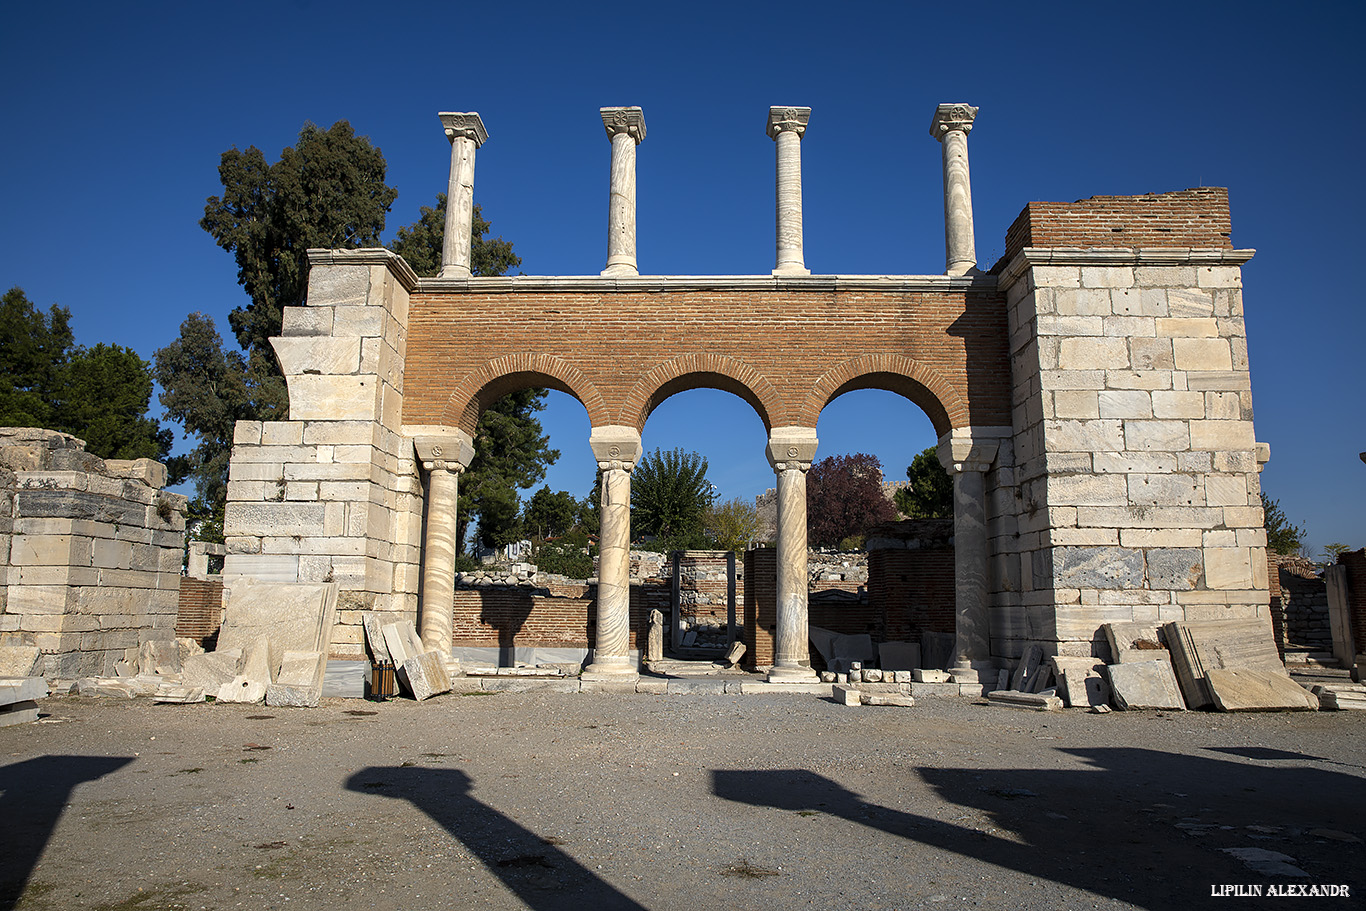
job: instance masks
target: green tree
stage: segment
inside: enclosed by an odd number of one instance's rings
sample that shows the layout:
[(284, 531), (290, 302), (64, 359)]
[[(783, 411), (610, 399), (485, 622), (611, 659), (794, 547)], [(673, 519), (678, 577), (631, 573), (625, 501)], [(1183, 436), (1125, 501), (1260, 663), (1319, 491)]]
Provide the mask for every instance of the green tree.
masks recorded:
[(326, 130), (306, 122), (295, 145), (282, 150), (279, 161), (271, 165), (254, 145), (243, 152), (234, 147), (221, 155), (219, 174), (224, 194), (208, 198), (200, 226), (237, 259), (239, 281), (251, 300), (230, 314), (230, 325), (247, 356), (275, 360), (268, 339), (280, 333), (283, 307), (301, 304), (306, 295), (308, 267), (306, 251), (311, 248), (341, 249), (378, 246), (388, 212), (398, 192), (385, 184), (386, 164), (381, 152), (342, 119)]
[(1324, 562), (1331, 564), (1335, 564), (1338, 560), (1341, 554), (1349, 552), (1353, 549), (1349, 545), (1339, 542), (1335, 542), (1324, 545)]
[(902, 514), (911, 519), (934, 518), (953, 518), (953, 481), (938, 459), (936, 447), (929, 447), (914, 457), (906, 472), (910, 485), (897, 490), (894, 495), (895, 504)]
[(148, 414), (153, 388), (150, 366), (129, 348), (101, 343), (90, 349), (75, 344), (68, 310), (54, 305), (45, 315), (30, 303), (21, 289), (15, 287), (0, 297), (0, 426), (40, 427), (72, 434), (86, 441), (86, 451), (106, 459), (150, 458), (166, 462), (172, 483), (181, 480), (184, 464), (169, 457), (174, 435)]
[(1268, 497), (1264, 491), (1260, 494), (1264, 515), (1264, 523), (1267, 534), (1269, 548), (1276, 553), (1289, 555), (1299, 553), (1304, 544), (1305, 530), (1302, 526), (1296, 526), (1291, 523), (1279, 506), (1279, 502)]
[(551, 448), (534, 413), (544, 408), (545, 389), (529, 388), (503, 396), (483, 411), (474, 438), (474, 457), (461, 479), (458, 512), (458, 541), (464, 542), (469, 522), (476, 521), (478, 539), (484, 546), (495, 547), (518, 540), (523, 536), (517, 490), (530, 488), (544, 478), (546, 468), (559, 457), (558, 451)]
[[(390, 249), (402, 256), (417, 275), (426, 277), (437, 276), (440, 270), (447, 200), (446, 194), (442, 193), (437, 196), (435, 207), (421, 206), (418, 222), (399, 228)], [(522, 260), (512, 251), (512, 243), (500, 237), (484, 239), (491, 226), (483, 217), (480, 205), (474, 204), (471, 233), (471, 271), (476, 276), (499, 276), (520, 265)]]
[(740, 498), (735, 498), (719, 504), (714, 503), (706, 510), (705, 527), (707, 536), (714, 541), (721, 550), (743, 552), (759, 533), (762, 524), (756, 507), (753, 502)]
[(845, 539), (866, 535), (868, 528), (895, 518), (896, 509), (883, 492), (881, 463), (875, 456), (861, 453), (831, 456), (814, 463), (807, 475), (808, 536), (810, 543), (816, 546), (835, 546)]
[(522, 517), (522, 526), (528, 534), (541, 538), (560, 536), (576, 527), (580, 504), (568, 491), (551, 492), (549, 488), (543, 486), (524, 505)]
[(702, 543), (705, 514), (713, 499), (714, 491), (706, 476), (707, 460), (698, 453), (675, 448), (667, 453), (658, 449), (643, 458), (633, 473), (631, 492), (632, 523), (635, 533), (655, 535), (681, 547), (691, 547)]

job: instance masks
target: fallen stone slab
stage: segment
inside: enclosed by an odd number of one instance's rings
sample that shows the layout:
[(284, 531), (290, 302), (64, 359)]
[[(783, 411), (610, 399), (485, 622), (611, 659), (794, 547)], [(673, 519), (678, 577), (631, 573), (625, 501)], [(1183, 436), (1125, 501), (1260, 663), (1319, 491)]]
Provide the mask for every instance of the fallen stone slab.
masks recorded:
[(879, 706), (913, 707), (915, 703), (913, 696), (902, 694), (876, 693), (862, 693), (861, 700), (864, 705)]
[(188, 657), (183, 661), (181, 676), (182, 683), (188, 686), (201, 688), (206, 692), (217, 692), (218, 688), (237, 677), (239, 658), (231, 652), (198, 653)]
[(239, 675), (264, 686), (274, 681), (280, 664), (276, 657), (282, 660), (284, 652), (274, 650), (269, 640), (264, 636), (259, 636), (244, 646), (242, 665)]
[(1133, 663), (1143, 661), (1162, 661), (1171, 665), (1171, 653), (1163, 648), (1152, 649), (1148, 648), (1122, 649), (1117, 656), (1115, 663)]
[(16, 677), (23, 678), (37, 675), (41, 664), (41, 653), (37, 646), (0, 646), (0, 678)]
[(373, 662), (392, 662), (392, 657), (384, 640), (383, 627), (387, 622), (393, 622), (392, 615), (374, 611), (364, 611), (362, 615), (362, 622), (366, 644)]
[(131, 699), (137, 697), (137, 690), (124, 678), (97, 678), (90, 694), (99, 697)]
[(132, 686), (137, 696), (148, 697), (153, 696), (165, 682), (161, 677), (153, 674), (140, 674), (130, 678), (126, 678), (125, 682)]
[(411, 620), (401, 619), (384, 625), (382, 631), (385, 643), (396, 667), (401, 667), (405, 662), (422, 654), (424, 650)]
[(24, 700), (0, 707), (0, 727), (5, 727), (34, 722), (38, 721), (39, 713), (38, 702), (31, 700)]
[(321, 688), (327, 667), (327, 659), (323, 653), (314, 651), (287, 651), (283, 653), (281, 667), (275, 681), (281, 685)]
[(321, 694), (321, 686), (304, 686), (273, 683), (266, 686), (265, 702), (269, 707), (315, 707), (319, 705)]
[[(962, 685), (951, 682), (944, 683), (911, 683), (910, 688), (910, 695), (918, 697), (945, 696), (959, 696), (962, 692)], [(973, 686), (974, 694), (980, 694), (980, 686)]]
[(1180, 621), (1164, 624), (1163, 631), (1171, 656), (1172, 664), (1187, 704), (1193, 708), (1204, 708), (1215, 704), (1204, 675), (1208, 670), (1226, 668), (1284, 672), (1284, 666), (1277, 651), (1269, 617), (1250, 620)]
[(1230, 668), (1216, 669), (1206, 671), (1206, 683), (1218, 708), (1224, 711), (1271, 711), (1282, 710), (1305, 711), (1319, 709), (1319, 699), (1284, 673)]
[(1037, 645), (1030, 645), (1025, 648), (1022, 656), (1011, 677), (1010, 690), (1016, 692), (1030, 692), (1032, 682), (1044, 657), (1043, 649)]
[(139, 673), (163, 675), (179, 673), (181, 669), (179, 649), (174, 639), (159, 639), (143, 642), (139, 648), (138, 665)]
[(1106, 669), (1107, 678), (1116, 708), (1123, 710), (1155, 709), (1160, 710), (1183, 710), (1185, 706), (1180, 689), (1170, 666), (1164, 662), (1146, 661), (1128, 664), (1108, 665)]
[(834, 701), (841, 705), (854, 706), (861, 704), (861, 694), (859, 690), (852, 687), (840, 685), (833, 686), (833, 695)]
[(1066, 705), (1076, 707), (1087, 707), (1109, 703), (1109, 689), (1103, 676), (1104, 662), (1100, 659), (1085, 657), (1050, 656), (1050, 664), (1058, 681), (1058, 690)]
[(406, 660), (397, 670), (400, 682), (416, 700), (421, 701), (439, 694), (449, 692), (452, 687), (451, 681), (446, 669), (444, 660), (438, 652), (426, 652)]
[(1120, 653), (1140, 648), (1139, 643), (1154, 646), (1161, 646), (1162, 638), (1156, 625), (1133, 622), (1117, 622), (1102, 624), (1102, 630), (1111, 649), (1112, 663), (1123, 663)]
[(335, 618), (339, 587), (337, 583), (301, 583), (261, 581), (245, 576), (234, 576), (224, 581), (224, 621), (217, 640), (220, 648), (242, 647), (264, 635), (271, 647), (270, 666), (277, 667), (284, 650), (328, 652)]
[(1023, 692), (1015, 690), (995, 690), (986, 694), (989, 703), (1002, 706), (1040, 711), (1057, 711), (1063, 708), (1062, 700), (1055, 695), (1049, 695)]
[(216, 693), (216, 701), (227, 703), (260, 704), (265, 700), (267, 684), (253, 680), (243, 675), (239, 675), (229, 682), (222, 685)]
[(746, 652), (747, 647), (744, 642), (738, 640), (732, 643), (725, 656), (725, 662), (729, 665), (733, 667), (739, 662)]
[(44, 678), (39, 676), (23, 676), (0, 679), (0, 707), (31, 701), (46, 697), (49, 693), (49, 688)]
[(206, 698), (203, 688), (180, 685), (162, 685), (153, 696), (154, 703), (177, 704), (185, 704), (206, 702)]

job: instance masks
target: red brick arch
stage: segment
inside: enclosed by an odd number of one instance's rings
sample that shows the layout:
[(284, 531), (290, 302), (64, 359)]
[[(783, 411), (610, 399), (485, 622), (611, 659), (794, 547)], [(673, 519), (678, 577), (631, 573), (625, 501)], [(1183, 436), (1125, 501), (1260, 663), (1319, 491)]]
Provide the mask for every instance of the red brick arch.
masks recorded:
[(796, 423), (803, 426), (815, 427), (821, 411), (835, 398), (847, 392), (867, 388), (883, 389), (903, 396), (919, 406), (929, 418), (937, 434), (941, 436), (953, 428), (967, 426), (969, 417), (967, 405), (950, 384), (918, 362), (908, 357), (887, 354), (861, 356), (846, 361), (827, 372), (816, 382), (806, 400)]
[(449, 395), (442, 417), (442, 424), (454, 424), (470, 434), (474, 434), (481, 412), (504, 395), (534, 386), (544, 387), (567, 393), (584, 405), (593, 426), (610, 423), (603, 398), (594, 384), (578, 369), (560, 358), (546, 355), (524, 353), (504, 356), (489, 361), (465, 377)]
[(753, 407), (767, 429), (771, 428), (773, 416), (782, 412), (779, 396), (768, 379), (752, 367), (732, 358), (710, 353), (696, 353), (676, 357), (656, 366), (643, 376), (628, 393), (622, 412), (623, 420), (641, 430), (653, 409), (672, 395), (695, 388), (715, 388), (735, 394)]

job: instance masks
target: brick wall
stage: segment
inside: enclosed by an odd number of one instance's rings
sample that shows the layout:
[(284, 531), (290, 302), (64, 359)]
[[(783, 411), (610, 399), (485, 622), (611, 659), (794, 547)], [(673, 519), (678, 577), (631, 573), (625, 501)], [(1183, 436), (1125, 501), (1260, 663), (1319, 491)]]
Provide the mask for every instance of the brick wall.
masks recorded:
[(1366, 654), (1366, 548), (1338, 555), (1338, 562), (1347, 567), (1348, 583), (1348, 606), (1351, 619), (1356, 654)]
[(743, 661), (747, 667), (772, 665), (774, 658), (774, 640), (776, 629), (776, 550), (770, 547), (747, 551), (744, 556), (744, 622), (743, 639), (747, 648)]
[(1332, 639), (1328, 610), (1326, 584), (1313, 563), (1305, 558), (1294, 555), (1282, 555), (1268, 551), (1270, 608), (1274, 632), (1283, 658), (1286, 647), (1324, 651), (1332, 651)]
[(175, 636), (197, 639), (202, 646), (205, 640), (217, 634), (221, 626), (223, 584), (221, 579), (198, 579), (182, 576), (180, 580)]
[(869, 598), (872, 609), (883, 620), (882, 641), (918, 641), (922, 631), (955, 633), (955, 558), (953, 548), (916, 550), (876, 550), (869, 553)]
[(1117, 247), (1140, 248), (1169, 247), (1231, 247), (1231, 223), (1227, 188), (1205, 187), (1170, 193), (1135, 196), (1096, 196), (1072, 203), (1030, 202), (1007, 231), (1006, 252), (995, 268), (1008, 264), (1020, 250), (1027, 247)]

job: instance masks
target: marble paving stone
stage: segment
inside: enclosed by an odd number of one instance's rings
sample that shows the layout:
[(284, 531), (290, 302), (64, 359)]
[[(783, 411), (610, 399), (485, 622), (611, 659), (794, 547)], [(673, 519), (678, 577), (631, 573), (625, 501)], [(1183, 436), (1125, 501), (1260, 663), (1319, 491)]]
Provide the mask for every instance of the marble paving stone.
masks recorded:
[(1206, 671), (1206, 682), (1217, 707), (1224, 711), (1318, 710), (1320, 700), (1283, 672), (1264, 671), (1228, 668), (1214, 668)]
[(913, 696), (901, 694), (877, 693), (862, 693), (861, 700), (864, 705), (877, 706), (889, 706), (912, 707), (916, 704)]
[(920, 647), (918, 643), (902, 641), (890, 641), (877, 644), (879, 665), (885, 671), (909, 671), (920, 668)]
[(861, 705), (861, 695), (858, 689), (846, 686), (835, 685), (833, 689), (834, 698), (837, 703), (848, 706)]
[(437, 652), (427, 652), (407, 659), (398, 669), (399, 680), (406, 687), (416, 700), (421, 701), (439, 694), (449, 692), (453, 686), (447, 673), (444, 660)]
[(1162, 662), (1151, 661), (1128, 664), (1107, 665), (1107, 677), (1116, 707), (1122, 710), (1149, 709), (1180, 710), (1185, 708), (1180, 689), (1170, 666)]

